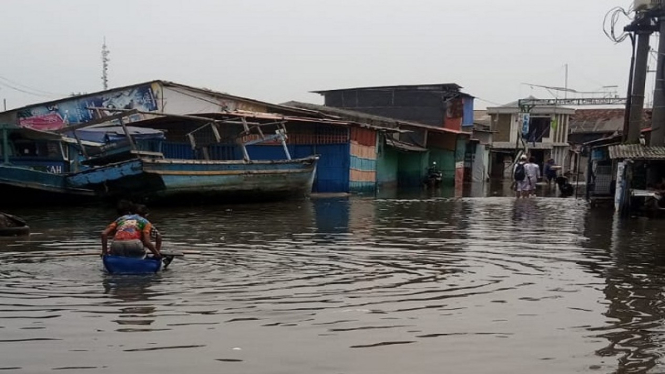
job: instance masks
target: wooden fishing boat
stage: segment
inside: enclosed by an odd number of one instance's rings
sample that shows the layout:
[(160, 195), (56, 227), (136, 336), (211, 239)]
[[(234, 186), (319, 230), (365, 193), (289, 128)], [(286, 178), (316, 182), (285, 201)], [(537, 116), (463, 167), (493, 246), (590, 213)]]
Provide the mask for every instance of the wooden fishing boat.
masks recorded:
[(69, 163), (68, 161), (69, 149), (63, 141), (61, 135), (29, 129), (2, 126), (2, 159), (0, 159), (0, 195), (17, 197), (10, 199), (3, 199), (3, 206), (19, 206), (54, 203), (59, 204), (73, 202), (85, 202), (93, 200), (96, 196), (94, 191), (83, 188), (77, 188), (68, 184)]
[[(154, 203), (159, 201), (178, 202), (195, 199), (206, 202), (217, 200), (254, 202), (260, 200), (274, 200), (311, 194), (319, 156), (311, 155), (300, 158), (292, 158), (286, 143), (286, 129), (281, 121), (265, 124), (247, 122), (243, 117), (238, 125), (233, 121), (217, 120), (205, 117), (159, 115), (158, 118), (132, 123), (134, 129), (165, 128), (166, 139), (152, 137), (143, 142), (125, 126), (124, 147), (116, 146), (117, 140), (104, 146), (113, 150), (112, 159), (108, 152), (98, 152), (93, 158), (89, 149), (85, 152), (90, 157), (81, 163), (91, 167), (68, 176), (67, 181), (73, 187), (94, 190), (102, 197), (129, 197)], [(247, 146), (269, 142), (274, 149), (284, 152), (283, 158), (253, 160)], [(272, 127), (274, 135), (266, 135), (263, 130)], [(118, 130), (114, 129), (113, 135), (118, 137)], [(233, 144), (228, 144), (229, 137), (233, 138)], [(227, 126), (240, 126), (231, 130)], [(223, 136), (224, 131), (233, 135)], [(79, 137), (86, 135), (80, 132)], [(123, 155), (127, 158), (119, 159)]]

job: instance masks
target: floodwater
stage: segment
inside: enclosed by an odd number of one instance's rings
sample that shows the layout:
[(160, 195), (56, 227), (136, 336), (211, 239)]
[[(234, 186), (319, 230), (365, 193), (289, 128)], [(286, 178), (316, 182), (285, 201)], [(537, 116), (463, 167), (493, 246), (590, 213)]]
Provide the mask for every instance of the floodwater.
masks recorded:
[(98, 234), (115, 212), (106, 208), (11, 211), (28, 219), (34, 232), (29, 239), (0, 240), (0, 372), (5, 373), (306, 373), (396, 373), (665, 373), (665, 234), (661, 222), (644, 219), (616, 220), (610, 212), (590, 210), (582, 200), (547, 197), (518, 200), (509, 197), (451, 198), (414, 194), (405, 196), (316, 198), (295, 202), (260, 205), (154, 208), (150, 218), (163, 232), (167, 247), (189, 253), (162, 273), (146, 276), (116, 276), (104, 274), (98, 255)]

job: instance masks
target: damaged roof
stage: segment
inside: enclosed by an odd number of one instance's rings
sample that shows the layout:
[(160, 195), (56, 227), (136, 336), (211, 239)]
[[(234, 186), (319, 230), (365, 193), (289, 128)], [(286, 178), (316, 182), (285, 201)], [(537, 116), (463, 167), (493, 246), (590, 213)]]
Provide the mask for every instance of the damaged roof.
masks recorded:
[[(625, 111), (624, 109), (578, 109), (572, 117), (571, 115), (570, 126), (571, 134), (577, 134), (586, 133), (590, 134), (597, 133), (614, 133), (623, 131)], [(652, 111), (644, 109), (643, 114), (643, 127), (647, 127), (651, 124)]]
[(609, 146), (610, 159), (620, 159), (643, 160), (665, 160), (665, 147), (661, 146), (643, 146), (639, 144), (625, 144), (621, 145)]
[(209, 95), (218, 98), (241, 101), (264, 106), (274, 113), (287, 114), (294, 114), (307, 116), (312, 114), (306, 111), (295, 108), (289, 108), (279, 105), (239, 96), (232, 95), (225, 93), (205, 88), (199, 88), (169, 81), (163, 80), (153, 80), (151, 81), (143, 82), (96, 92), (82, 94), (44, 102), (35, 103), (6, 111), (7, 112), (15, 112), (39, 106), (52, 106), (64, 102), (72, 100), (83, 99), (117, 92), (140, 86), (155, 84), (174, 89), (183, 89)]

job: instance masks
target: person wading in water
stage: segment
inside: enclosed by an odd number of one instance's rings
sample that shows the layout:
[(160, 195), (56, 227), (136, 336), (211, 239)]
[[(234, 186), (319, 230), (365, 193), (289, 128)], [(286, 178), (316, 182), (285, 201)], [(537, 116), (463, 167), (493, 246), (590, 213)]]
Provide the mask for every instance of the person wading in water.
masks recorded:
[[(160, 251), (151, 243), (150, 238), (152, 224), (145, 218), (137, 214), (132, 214), (134, 209), (130, 203), (123, 200), (118, 207), (118, 213), (122, 215), (109, 225), (101, 234), (102, 255), (109, 254), (119, 256), (141, 258), (145, 256), (145, 252), (144, 247), (149, 249), (153, 253), (155, 258), (161, 258)], [(110, 247), (110, 252), (108, 245), (108, 237), (113, 235), (113, 241)]]
[(522, 155), (519, 162), (515, 166), (513, 173), (514, 179), (516, 186), (516, 197), (518, 198), (522, 197), (523, 198), (529, 197), (530, 192), (529, 188), (529, 184), (528, 180), (526, 176), (526, 169), (525, 167), (527, 159), (527, 155)]

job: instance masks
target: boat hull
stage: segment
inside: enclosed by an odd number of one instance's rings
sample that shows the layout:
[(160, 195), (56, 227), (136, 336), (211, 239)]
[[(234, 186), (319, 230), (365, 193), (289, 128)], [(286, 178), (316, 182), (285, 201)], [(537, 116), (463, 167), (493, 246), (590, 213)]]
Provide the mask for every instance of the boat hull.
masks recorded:
[(2, 199), (2, 206), (18, 206), (52, 204), (64, 204), (90, 202), (97, 200), (97, 194), (93, 191), (69, 186), (67, 182), (67, 175), (63, 174), (54, 174), (22, 167), (7, 165), (0, 165), (0, 196), (9, 196), (13, 197)]
[(101, 194), (116, 196), (140, 198), (154, 202), (182, 202), (194, 199), (246, 202), (281, 199), (296, 196), (307, 196), (311, 191), (318, 160), (317, 155), (303, 159), (268, 161), (214, 161), (159, 159), (144, 158), (131, 160), (84, 171), (70, 177), (69, 182), (73, 185), (97, 190)]
[(148, 274), (157, 272), (161, 269), (162, 265), (161, 259), (156, 259), (148, 257), (146, 258), (133, 258), (120, 256), (104, 255), (103, 258), (103, 265), (107, 272), (111, 274)]

